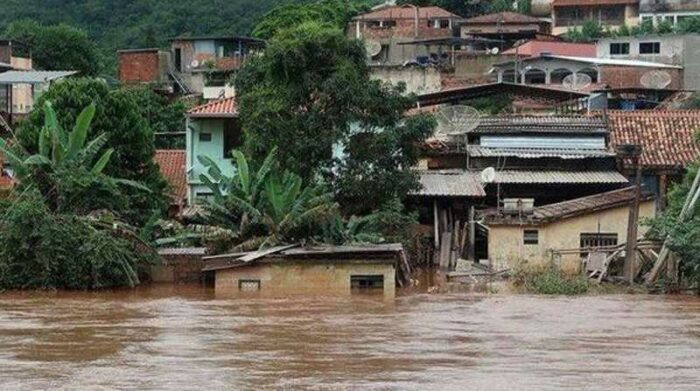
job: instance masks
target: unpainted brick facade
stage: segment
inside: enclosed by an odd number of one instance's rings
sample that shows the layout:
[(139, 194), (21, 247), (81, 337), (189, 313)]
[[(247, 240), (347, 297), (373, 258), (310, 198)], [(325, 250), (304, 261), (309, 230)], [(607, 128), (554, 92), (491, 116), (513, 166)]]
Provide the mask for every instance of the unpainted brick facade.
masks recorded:
[(121, 82), (129, 84), (144, 83), (154, 83), (159, 81), (160, 75), (160, 67), (158, 50), (151, 50), (147, 51), (127, 51), (119, 53), (118, 77)]
[[(654, 68), (642, 67), (610, 66), (602, 66), (600, 69), (600, 82), (606, 84), (611, 88), (647, 88), (641, 84), (641, 77), (646, 73), (655, 70)], [(672, 83), (665, 89), (672, 89), (676, 90), (684, 88), (682, 85), (683, 77), (681, 69), (657, 69), (671, 75)]]
[(455, 27), (455, 21), (448, 18), (441, 18), (449, 22), (449, 26), (442, 28), (436, 28), (434, 23), (435, 19), (422, 18), (417, 20), (417, 24), (415, 18), (409, 19), (395, 19), (381, 21), (384, 23), (391, 20), (396, 25), (389, 27), (377, 27), (375, 21), (369, 20), (359, 20), (350, 22), (347, 31), (349, 38), (358, 38), (378, 40), (394, 38), (441, 38), (453, 36), (453, 27)]

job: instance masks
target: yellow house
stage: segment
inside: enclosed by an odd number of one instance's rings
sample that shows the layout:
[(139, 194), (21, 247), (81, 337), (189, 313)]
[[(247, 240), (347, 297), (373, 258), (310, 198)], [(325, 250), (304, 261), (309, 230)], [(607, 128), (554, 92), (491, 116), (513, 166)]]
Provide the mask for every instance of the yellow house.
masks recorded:
[[(634, 197), (634, 188), (627, 188), (534, 208), (533, 212), (526, 215), (507, 216), (501, 213), (485, 217), (488, 228), (488, 247), (489, 259), (493, 268), (497, 270), (516, 267), (523, 263), (540, 263), (552, 260), (552, 250), (573, 249), (616, 245), (626, 243), (629, 209)], [(640, 219), (655, 217), (656, 211), (655, 203), (652, 196), (644, 195), (640, 204)], [(576, 267), (580, 264), (580, 254), (562, 255), (561, 263)], [(640, 238), (646, 232), (647, 228), (640, 224), (639, 229)]]
[(206, 264), (202, 271), (214, 273), (216, 294), (224, 296), (265, 297), (279, 297), (299, 295), (341, 296), (366, 293), (382, 295), (384, 299), (393, 299), (395, 294), (397, 267), (402, 260), (403, 249), (400, 244), (365, 246), (327, 246), (305, 247), (288, 246), (272, 248), (251, 253), (204, 257)]

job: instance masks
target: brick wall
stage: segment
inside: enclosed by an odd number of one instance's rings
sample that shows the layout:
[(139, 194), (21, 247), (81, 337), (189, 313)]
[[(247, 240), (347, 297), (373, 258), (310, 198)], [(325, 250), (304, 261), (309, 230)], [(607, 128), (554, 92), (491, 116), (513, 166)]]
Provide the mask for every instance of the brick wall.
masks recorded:
[(154, 282), (171, 282), (176, 284), (187, 283), (197, 283), (203, 281), (203, 274), (201, 270), (204, 266), (203, 255), (199, 254), (161, 254), (162, 264), (151, 267), (151, 277)]
[[(612, 88), (644, 88), (641, 84), (640, 79), (645, 73), (656, 70), (653, 68), (630, 67), (614, 66), (602, 66), (600, 73), (600, 82), (608, 85)], [(672, 77), (672, 83), (665, 89), (682, 89), (682, 71), (678, 69), (658, 69), (669, 73)]]
[(118, 77), (121, 82), (126, 83), (150, 83), (159, 81), (160, 71), (159, 57), (157, 49), (152, 51), (123, 52), (119, 53)]

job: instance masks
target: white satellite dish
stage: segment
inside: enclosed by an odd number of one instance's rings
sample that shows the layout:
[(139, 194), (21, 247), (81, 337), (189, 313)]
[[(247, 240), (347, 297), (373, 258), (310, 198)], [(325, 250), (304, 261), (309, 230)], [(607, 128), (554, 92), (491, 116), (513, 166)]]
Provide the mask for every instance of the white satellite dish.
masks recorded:
[(481, 182), (485, 184), (494, 182), (496, 178), (496, 172), (495, 168), (491, 167), (489, 167), (485, 169), (480, 173)]
[(644, 73), (640, 79), (640, 82), (644, 87), (652, 89), (662, 89), (666, 87), (672, 83), (672, 77), (667, 71), (654, 70)]
[(194, 68), (198, 68), (200, 64), (199, 61), (195, 60), (194, 59), (191, 63), (191, 67)]
[(437, 113), (436, 116), (438, 123), (438, 127), (436, 132), (436, 136), (441, 137), (463, 135), (477, 128), (481, 121), (481, 113), (473, 107), (462, 105), (443, 106)]
[(562, 84), (566, 89), (576, 91), (580, 91), (584, 89), (592, 84), (592, 79), (589, 75), (582, 73), (573, 73), (568, 75), (563, 79)]
[(372, 40), (369, 40), (365, 41), (365, 46), (367, 54), (370, 57), (374, 57), (380, 54), (381, 50), (382, 50), (382, 46), (380, 42)]
[(494, 47), (489, 50), (490, 55), (491, 54), (494, 55), (498, 55), (500, 51), (501, 50), (497, 47)]

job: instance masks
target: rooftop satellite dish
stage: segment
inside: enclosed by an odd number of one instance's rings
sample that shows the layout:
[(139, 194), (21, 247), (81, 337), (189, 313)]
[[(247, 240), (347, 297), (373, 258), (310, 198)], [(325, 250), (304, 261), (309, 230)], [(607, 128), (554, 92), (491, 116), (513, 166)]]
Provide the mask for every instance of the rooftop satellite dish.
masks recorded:
[(576, 91), (580, 91), (586, 88), (592, 84), (592, 79), (589, 75), (582, 73), (573, 73), (568, 75), (563, 79), (562, 84), (566, 89)]
[(382, 46), (380, 42), (372, 40), (369, 40), (365, 41), (365, 46), (367, 54), (370, 57), (374, 57), (380, 54), (381, 50), (382, 50)]
[(191, 63), (191, 67), (194, 68), (198, 68), (200, 64), (199, 61), (195, 60), (194, 59)]
[(496, 171), (493, 167), (489, 167), (485, 169), (480, 173), (481, 182), (485, 184), (494, 182), (496, 178)]
[(491, 54), (494, 55), (498, 55), (500, 51), (501, 50), (497, 47), (494, 47), (489, 50), (490, 55)]
[(453, 106), (447, 106), (443, 107), (437, 112), (436, 116), (438, 123), (438, 127), (436, 131), (436, 136), (444, 138), (451, 136), (463, 135), (477, 128), (481, 121), (481, 113), (473, 107), (461, 105), (455, 105)]
[(667, 71), (654, 70), (644, 73), (640, 79), (640, 82), (644, 87), (652, 89), (662, 89), (666, 87), (672, 83), (672, 77)]

